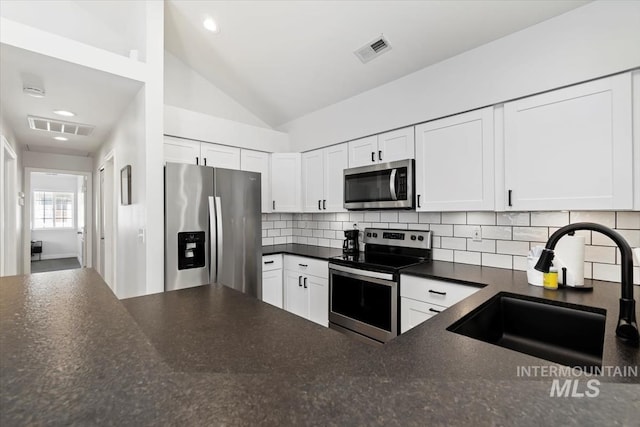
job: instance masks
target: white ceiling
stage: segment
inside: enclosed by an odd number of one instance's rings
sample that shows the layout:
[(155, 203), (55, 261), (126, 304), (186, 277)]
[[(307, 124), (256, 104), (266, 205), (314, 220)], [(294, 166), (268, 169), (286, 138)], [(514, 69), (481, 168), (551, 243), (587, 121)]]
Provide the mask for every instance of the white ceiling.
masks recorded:
[[(64, 154), (88, 155), (96, 150), (105, 139), (122, 114), (124, 110), (141, 87), (141, 83), (117, 76), (2, 44), (0, 44), (0, 81), (1, 107), (6, 118), (18, 141), (27, 146), (26, 150)], [(51, 133), (29, 129), (27, 115), (31, 115), (96, 126), (91, 136), (64, 135), (69, 141), (56, 141)], [(46, 93), (45, 98), (35, 98), (24, 94), (22, 90), (24, 75), (31, 75), (41, 80)], [(61, 109), (76, 112), (76, 117), (68, 118), (58, 116), (52, 112)]]
[[(207, 1), (167, 0), (165, 11), (165, 48), (267, 123), (274, 127), (446, 59), (583, 5), (589, 1), (541, 0), (493, 1)], [(393, 49), (367, 64), (362, 64), (352, 52), (378, 37), (382, 32), (389, 41)], [(202, 26), (204, 15), (210, 15), (218, 21), (221, 30), (219, 34), (208, 33)]]

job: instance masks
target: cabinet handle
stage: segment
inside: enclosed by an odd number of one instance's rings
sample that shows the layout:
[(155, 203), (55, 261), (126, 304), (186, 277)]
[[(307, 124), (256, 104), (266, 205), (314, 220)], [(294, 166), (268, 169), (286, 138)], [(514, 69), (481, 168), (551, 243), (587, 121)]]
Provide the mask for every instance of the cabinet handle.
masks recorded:
[(442, 311), (438, 310), (432, 308), (429, 308), (429, 311), (431, 312), (438, 313), (442, 313), (440, 312)]
[(321, 200), (318, 200), (318, 210), (319, 210), (323, 209), (321, 207)]
[(420, 202), (420, 196), (418, 193), (417, 198), (417, 207), (419, 208), (421, 207)]
[(272, 208), (274, 211), (276, 207), (276, 203), (274, 199), (272, 202)]
[(304, 267), (308, 267), (308, 265), (307, 264), (303, 264), (299, 263), (299, 266)]
[(302, 285), (302, 276), (299, 276), (299, 287), (303, 286)]
[(199, 165), (199, 157), (196, 156), (196, 165)]
[(326, 200), (323, 200), (323, 209), (326, 210)]
[(428, 293), (435, 293), (433, 294), (444, 295), (442, 296), (446, 295), (446, 292), (437, 291), (430, 289), (429, 289)]
[(379, 160), (382, 161), (382, 151), (380, 150), (379, 149), (378, 154)]
[(269, 260), (271, 261), (265, 261), (264, 264), (273, 264), (274, 262), (274, 260)]
[(304, 284), (303, 286), (306, 290), (307, 286), (307, 277), (304, 277)]
[(204, 166), (207, 166), (207, 160), (205, 156), (204, 159)]
[(512, 205), (512, 191), (510, 188), (508, 191), (508, 206), (511, 207)]
[(375, 162), (375, 152), (371, 152), (371, 161), (374, 162)]

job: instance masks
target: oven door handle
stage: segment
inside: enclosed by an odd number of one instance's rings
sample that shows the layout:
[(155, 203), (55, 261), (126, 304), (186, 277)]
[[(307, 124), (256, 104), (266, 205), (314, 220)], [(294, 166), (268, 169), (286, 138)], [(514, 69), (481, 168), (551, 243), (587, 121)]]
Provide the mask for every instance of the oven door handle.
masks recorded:
[(390, 189), (391, 199), (395, 201), (397, 200), (397, 194), (395, 186), (396, 175), (397, 173), (397, 169), (392, 169), (390, 176), (390, 184), (389, 182)]
[(394, 282), (393, 274), (387, 273), (377, 272), (355, 268), (334, 264), (330, 264), (329, 268), (331, 274), (331, 270), (349, 274), (355, 276), (378, 279), (384, 280), (390, 282)]

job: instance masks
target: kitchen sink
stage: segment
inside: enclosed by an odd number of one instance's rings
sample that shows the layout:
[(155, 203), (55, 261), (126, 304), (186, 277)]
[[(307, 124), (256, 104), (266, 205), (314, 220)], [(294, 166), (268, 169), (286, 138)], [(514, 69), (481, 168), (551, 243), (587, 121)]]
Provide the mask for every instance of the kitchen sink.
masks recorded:
[(568, 366), (593, 367), (601, 367), (604, 339), (606, 310), (558, 302), (537, 298), (501, 292), (450, 326), (447, 330), (495, 345)]

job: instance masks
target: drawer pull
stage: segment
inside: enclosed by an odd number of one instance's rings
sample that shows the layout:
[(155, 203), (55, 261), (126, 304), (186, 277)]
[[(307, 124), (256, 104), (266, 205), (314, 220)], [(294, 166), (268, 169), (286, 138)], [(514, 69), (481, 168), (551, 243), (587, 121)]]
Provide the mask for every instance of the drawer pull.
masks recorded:
[(444, 296), (445, 294), (446, 296), (446, 292), (436, 291), (431, 289), (430, 288), (428, 292), (431, 293)]
[(307, 264), (303, 264), (299, 263), (298, 265), (302, 267), (308, 267), (308, 265)]
[(308, 278), (304, 277), (304, 285), (303, 285), (306, 290), (307, 287), (307, 279)]
[(271, 261), (265, 261), (264, 264), (273, 264), (274, 262), (274, 260), (269, 260)]
[(299, 287), (303, 286), (302, 285), (302, 276), (299, 276)]
[(438, 310), (432, 308), (429, 308), (429, 311), (431, 312), (438, 313), (442, 313), (440, 312), (442, 311)]

